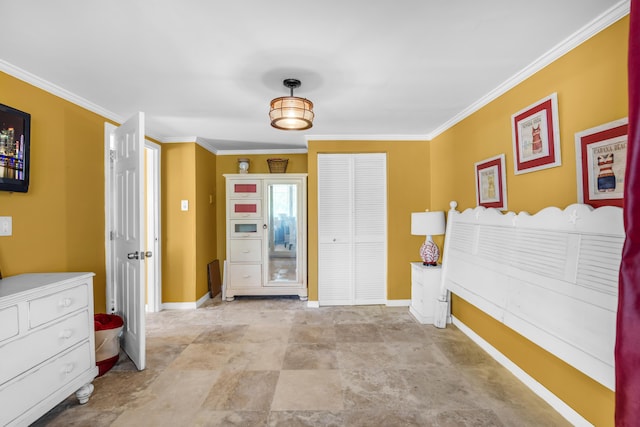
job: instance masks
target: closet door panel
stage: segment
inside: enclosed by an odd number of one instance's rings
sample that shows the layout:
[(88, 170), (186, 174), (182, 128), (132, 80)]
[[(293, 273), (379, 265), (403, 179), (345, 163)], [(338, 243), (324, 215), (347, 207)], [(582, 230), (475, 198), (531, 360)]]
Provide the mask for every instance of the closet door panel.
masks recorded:
[(354, 265), (355, 291), (355, 304), (382, 304), (386, 303), (386, 260), (384, 243), (359, 243), (354, 246), (354, 258), (356, 261)]
[(351, 244), (320, 244), (319, 247), (318, 295), (319, 303), (323, 305), (346, 305), (353, 304), (352, 265), (350, 261), (351, 257)]
[(318, 229), (319, 243), (345, 243), (351, 241), (351, 225), (349, 220), (351, 213), (350, 161), (349, 156), (327, 154), (318, 156)]
[(378, 304), (386, 302), (386, 241), (387, 231), (386, 220), (387, 216), (386, 199), (386, 154), (381, 154), (354, 155), (354, 223), (354, 283), (356, 304)]

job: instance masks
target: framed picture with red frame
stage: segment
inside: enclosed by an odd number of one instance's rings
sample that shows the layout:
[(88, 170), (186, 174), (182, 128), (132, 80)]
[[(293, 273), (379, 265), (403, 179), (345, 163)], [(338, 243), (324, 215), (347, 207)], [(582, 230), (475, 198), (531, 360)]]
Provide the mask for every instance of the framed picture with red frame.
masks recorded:
[(476, 193), (477, 205), (489, 208), (496, 208), (500, 210), (507, 210), (507, 204), (506, 178), (505, 169), (505, 155), (501, 154), (475, 163)]
[(609, 206), (623, 207), (624, 185), (627, 157), (628, 119), (624, 118), (582, 131), (575, 134), (578, 202), (588, 204), (594, 207)]
[(513, 114), (511, 119), (512, 129), (512, 137), (514, 153), (514, 171), (516, 175), (536, 171), (561, 165), (560, 143), (557, 98), (557, 93), (553, 94)]

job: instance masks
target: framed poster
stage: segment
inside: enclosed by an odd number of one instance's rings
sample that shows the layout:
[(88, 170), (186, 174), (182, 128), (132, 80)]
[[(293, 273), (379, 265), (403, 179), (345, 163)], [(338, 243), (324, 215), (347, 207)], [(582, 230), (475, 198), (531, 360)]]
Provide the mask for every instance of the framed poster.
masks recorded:
[(578, 202), (588, 204), (594, 207), (609, 206), (623, 207), (624, 184), (627, 156), (628, 119), (624, 118), (582, 131), (575, 134)]
[(503, 154), (475, 163), (476, 189), (476, 193), (477, 205), (489, 208), (496, 208), (502, 210), (507, 210), (507, 205), (505, 163), (505, 155)]
[(559, 127), (557, 112), (557, 93), (553, 94), (513, 114), (511, 119), (512, 127), (512, 137), (514, 153), (514, 174), (519, 174), (531, 172), (561, 165)]

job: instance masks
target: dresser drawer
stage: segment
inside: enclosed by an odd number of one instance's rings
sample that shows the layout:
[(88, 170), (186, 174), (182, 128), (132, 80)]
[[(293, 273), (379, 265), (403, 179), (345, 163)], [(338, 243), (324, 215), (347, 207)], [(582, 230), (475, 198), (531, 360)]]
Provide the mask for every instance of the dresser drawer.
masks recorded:
[(3, 341), (18, 335), (19, 331), (18, 306), (16, 305), (11, 306), (0, 309), (0, 346)]
[(261, 287), (262, 281), (262, 265), (238, 265), (228, 264), (229, 272), (229, 283), (231, 287)]
[(261, 190), (262, 182), (259, 180), (252, 180), (248, 179), (246, 180), (230, 181), (227, 190), (227, 198), (231, 198), (235, 199), (240, 198), (261, 198)]
[(11, 411), (4, 410), (0, 411), (0, 425), (5, 425), (24, 413), (37, 403), (45, 399), (54, 391), (63, 387), (71, 381), (90, 369), (91, 351), (95, 351), (87, 341), (76, 348), (56, 358), (51, 359), (48, 363), (7, 384), (0, 387), (0, 401), (5, 408), (11, 408)]
[(29, 327), (33, 328), (63, 316), (79, 309), (87, 307), (89, 299), (88, 283), (83, 283), (81, 285), (39, 298), (29, 301)]
[(230, 262), (260, 262), (262, 258), (262, 240), (236, 239), (230, 239), (229, 244), (230, 251), (229, 258)]
[(232, 239), (245, 238), (261, 238), (263, 234), (263, 225), (262, 220), (255, 219), (257, 220), (233, 220), (229, 221), (229, 228), (230, 226), (229, 234)]
[(71, 317), (31, 333), (25, 336), (0, 346), (0, 384), (26, 371), (32, 367), (76, 344), (89, 338), (90, 319), (87, 311), (82, 311)]

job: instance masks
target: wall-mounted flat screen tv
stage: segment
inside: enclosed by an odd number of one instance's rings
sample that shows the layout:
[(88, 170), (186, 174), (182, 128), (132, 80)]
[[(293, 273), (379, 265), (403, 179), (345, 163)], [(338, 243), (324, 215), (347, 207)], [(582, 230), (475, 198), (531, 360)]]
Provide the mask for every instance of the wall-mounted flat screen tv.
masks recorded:
[(27, 192), (29, 185), (30, 159), (30, 125), (31, 119), (30, 114), (21, 111), (2, 104), (0, 104), (0, 191), (23, 192)]

